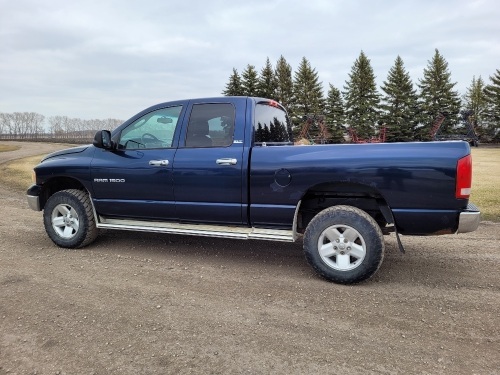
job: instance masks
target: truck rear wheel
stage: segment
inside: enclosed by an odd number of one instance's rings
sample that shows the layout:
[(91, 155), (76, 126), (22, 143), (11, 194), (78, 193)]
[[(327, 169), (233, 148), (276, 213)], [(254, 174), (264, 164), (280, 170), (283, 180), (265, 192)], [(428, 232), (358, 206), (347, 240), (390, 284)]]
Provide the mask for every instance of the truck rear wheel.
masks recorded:
[(356, 283), (370, 278), (379, 268), (383, 259), (385, 247), (382, 231), (374, 219), (364, 211), (351, 206), (335, 206), (326, 209), (317, 214), (307, 226), (304, 237), (304, 251), (307, 260), (319, 275), (331, 281), (344, 284)]
[(44, 225), (47, 233), (53, 242), (58, 246), (66, 248), (76, 248), (83, 247), (94, 241), (98, 233), (96, 226), (91, 203), (89, 195), (85, 191), (74, 189), (70, 189), (57, 192), (49, 198), (44, 208)]

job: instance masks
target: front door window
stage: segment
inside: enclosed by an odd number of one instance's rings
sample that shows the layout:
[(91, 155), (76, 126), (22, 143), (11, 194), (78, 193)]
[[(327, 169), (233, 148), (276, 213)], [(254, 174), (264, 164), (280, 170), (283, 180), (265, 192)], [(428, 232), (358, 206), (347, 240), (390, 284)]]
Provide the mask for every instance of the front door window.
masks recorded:
[(182, 107), (182, 106), (164, 108), (148, 113), (135, 121), (122, 131), (120, 139), (118, 143), (118, 149), (144, 149), (167, 148), (172, 147), (176, 127)]

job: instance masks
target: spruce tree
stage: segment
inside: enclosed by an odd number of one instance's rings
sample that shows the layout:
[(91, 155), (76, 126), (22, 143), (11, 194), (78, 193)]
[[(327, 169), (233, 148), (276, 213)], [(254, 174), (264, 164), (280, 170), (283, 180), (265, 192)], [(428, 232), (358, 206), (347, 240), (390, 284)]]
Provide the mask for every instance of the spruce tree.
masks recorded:
[(278, 59), (275, 70), (276, 86), (276, 90), (275, 99), (279, 102), (288, 110), (290, 115), (292, 115), (291, 110), (292, 110), (291, 106), (293, 102), (293, 91), (292, 70), (291, 65), (287, 63), (286, 59), (282, 56)]
[(430, 132), (432, 124), (439, 113), (442, 111), (448, 112), (447, 118), (440, 129), (439, 134), (449, 134), (453, 133), (453, 128), (458, 124), (458, 115), (460, 111), (460, 101), (458, 92), (454, 90), (455, 83), (451, 83), (451, 74), (448, 68), (448, 64), (442, 55), (436, 50), (432, 60), (428, 62), (428, 66), (424, 70), (424, 78), (420, 80), (419, 84), (423, 126), (420, 130), (419, 138), (423, 140), (430, 139)]
[(414, 129), (418, 123), (417, 113), (418, 107), (417, 100), (418, 98), (409, 73), (405, 70), (403, 61), (401, 57), (397, 56), (394, 66), (389, 71), (387, 80), (383, 82), (382, 91), (385, 93), (381, 107), (383, 111), (381, 116), (383, 124), (386, 128), (386, 138), (388, 142), (411, 141), (414, 139)]
[(379, 106), (380, 98), (376, 87), (374, 74), (370, 61), (366, 56), (362, 50), (360, 55), (354, 63), (349, 75), (349, 79), (344, 87), (344, 93), (346, 122), (348, 126), (355, 130), (360, 138), (371, 138), (375, 133), (376, 124), (379, 117)]
[(487, 85), (484, 92), (486, 96), (488, 104), (488, 108), (485, 114), (485, 120), (487, 120), (487, 124), (488, 134), (492, 139), (496, 141), (500, 141), (500, 70), (497, 69), (495, 74), (492, 76), (490, 76), (491, 83)]
[(472, 80), (471, 85), (466, 89), (466, 93), (463, 97), (463, 105), (462, 105), (465, 110), (472, 110), (473, 113), (469, 119), (475, 130), (478, 135), (482, 138), (485, 134), (483, 126), (487, 124), (483, 124), (483, 118), (488, 108), (488, 102), (487, 97), (485, 93), (485, 84), (480, 75), (478, 79), (474, 76)]
[(258, 81), (258, 73), (253, 65), (248, 64), (244, 71), (242, 73), (242, 90), (244, 95), (251, 96), (256, 96), (258, 88), (257, 89)]
[(339, 90), (330, 83), (328, 94), (325, 103), (325, 108), (324, 112), (325, 116), (325, 125), (327, 128), (330, 135), (329, 143), (343, 143), (344, 141), (345, 128), (344, 125), (345, 122), (344, 107), (340, 90)]
[[(319, 82), (319, 76), (315, 69), (312, 68), (308, 60), (304, 57), (303, 57), (297, 71), (295, 72), (293, 84), (294, 94), (293, 113), (298, 122), (301, 122), (302, 118), (307, 115), (319, 115), (323, 113), (324, 105), (324, 101), (321, 82)], [(318, 129), (310, 129), (309, 134), (316, 137), (319, 132)]]
[(228, 96), (236, 96), (243, 95), (243, 92), (241, 79), (236, 69), (234, 68), (233, 67), (233, 72), (230, 76), (229, 81), (226, 85), (226, 87), (222, 93), (223, 95)]
[(268, 57), (266, 63), (260, 74), (258, 79), (257, 90), (257, 95), (261, 97), (272, 99), (276, 99), (277, 84), (275, 75), (274, 70)]

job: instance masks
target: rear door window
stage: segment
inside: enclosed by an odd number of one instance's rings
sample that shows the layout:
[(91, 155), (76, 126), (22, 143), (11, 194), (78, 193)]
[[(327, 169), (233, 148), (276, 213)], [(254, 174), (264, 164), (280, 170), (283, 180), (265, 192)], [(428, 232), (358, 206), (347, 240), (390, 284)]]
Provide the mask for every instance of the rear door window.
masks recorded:
[(185, 145), (190, 148), (207, 147), (227, 147), (232, 145), (234, 135), (235, 109), (233, 105), (229, 103), (209, 103), (207, 104), (194, 104), (191, 113), (188, 126)]

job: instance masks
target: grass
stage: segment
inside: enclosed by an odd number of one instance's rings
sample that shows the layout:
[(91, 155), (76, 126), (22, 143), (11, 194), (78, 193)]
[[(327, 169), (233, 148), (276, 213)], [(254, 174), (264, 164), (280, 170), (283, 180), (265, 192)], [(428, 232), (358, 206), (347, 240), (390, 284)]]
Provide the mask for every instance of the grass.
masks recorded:
[[(500, 148), (480, 148), (472, 148), (473, 168), (473, 175), (471, 201), (481, 209), (482, 215), (482, 220), (500, 222)], [(40, 155), (27, 158), (16, 160), (6, 164), (0, 165), (0, 180), (7, 185), (19, 190), (24, 190), (28, 188), (31, 182), (31, 172), (33, 167), (37, 165), (44, 155)]]
[(0, 145), (0, 152), (5, 152), (14, 151), (20, 149), (20, 146), (9, 145), (1, 144)]
[(15, 160), (5, 164), (0, 165), (0, 174), (1, 172), (0, 180), (7, 185), (18, 190), (26, 190), (31, 183), (31, 174), (33, 169), (40, 161), (46, 154)]
[(470, 200), (480, 208), (482, 215), (482, 220), (486, 220), (500, 222), (500, 148), (480, 148), (472, 148), (473, 171), (472, 186), (472, 191)]

